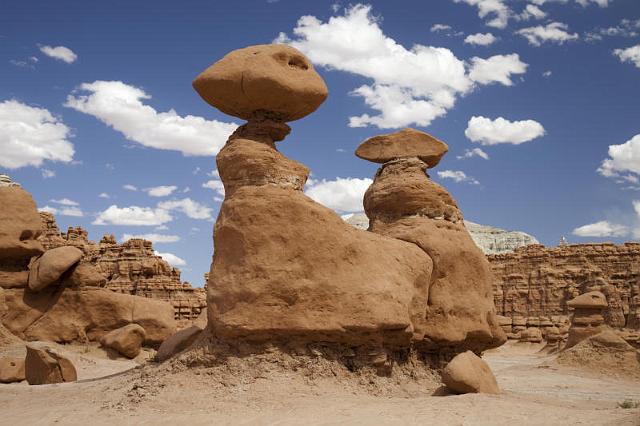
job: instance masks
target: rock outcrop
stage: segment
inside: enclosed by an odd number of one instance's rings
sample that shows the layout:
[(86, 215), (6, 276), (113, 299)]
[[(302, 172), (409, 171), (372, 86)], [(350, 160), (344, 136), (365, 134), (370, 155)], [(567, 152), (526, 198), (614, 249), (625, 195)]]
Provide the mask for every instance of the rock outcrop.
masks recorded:
[(25, 374), (25, 359), (16, 357), (0, 357), (0, 383), (9, 383), (20, 382), (26, 379)]
[(66, 246), (76, 247), (84, 251), (83, 260), (68, 278), (69, 284), (75, 286), (80, 281), (86, 286), (104, 287), (115, 292), (161, 300), (171, 303), (174, 308), (174, 316), (181, 326), (187, 326), (203, 312), (206, 307), (206, 297), (204, 289), (192, 287), (189, 283), (181, 281), (180, 270), (171, 266), (153, 251), (152, 242), (140, 239), (131, 239), (119, 245), (113, 235), (105, 235), (98, 244), (89, 240), (87, 231), (80, 227), (70, 227), (66, 233), (61, 233), (52, 214), (41, 211), (43, 230), (40, 240), (45, 248), (50, 249)]
[(555, 335), (555, 327), (566, 340), (572, 309), (568, 302), (575, 297), (591, 291), (599, 291), (605, 296), (608, 306), (603, 312), (604, 324), (616, 329), (626, 329), (620, 332), (629, 343), (637, 344), (640, 330), (640, 243), (628, 243), (621, 245), (603, 243), (595, 244), (566, 245), (558, 247), (546, 247), (539, 245), (531, 245), (506, 254), (488, 256), (494, 275), (494, 299), (497, 312), (511, 321), (505, 328), (510, 338), (519, 338), (519, 333), (527, 327), (539, 327), (546, 339), (548, 331)]
[[(520, 231), (510, 231), (485, 225), (478, 224), (465, 220), (464, 224), (476, 245), (487, 255), (505, 253), (511, 252), (518, 248), (533, 244), (539, 244), (535, 237)], [(367, 230), (369, 226), (369, 220), (365, 213), (356, 213), (342, 216), (344, 220), (351, 225), (359, 229)]]
[(575, 345), (581, 341), (591, 336), (598, 334), (606, 329), (603, 312), (608, 306), (605, 295), (598, 291), (592, 291), (578, 296), (567, 303), (567, 306), (575, 310), (571, 319), (571, 326), (569, 330), (568, 339), (565, 348), (567, 349)]
[(500, 390), (494, 375), (486, 362), (471, 351), (468, 351), (457, 355), (447, 364), (442, 373), (442, 378), (443, 384), (453, 392), (462, 394), (467, 393), (482, 393), (499, 394)]
[[(0, 307), (0, 336), (3, 341), (12, 339), (6, 332), (27, 341), (39, 340), (65, 342), (95, 340), (112, 330), (134, 322), (148, 330), (147, 343), (157, 345), (176, 331), (172, 306), (163, 302), (129, 295), (120, 295), (95, 285), (99, 280), (91, 266), (83, 265), (86, 246), (82, 244), (77, 247), (62, 245), (45, 251), (38, 238), (42, 232), (40, 217), (31, 196), (20, 187), (15, 185), (0, 186), (0, 205), (8, 207), (0, 210), (0, 216), (10, 213), (0, 221), (0, 235), (4, 250), (0, 250), (0, 265), (9, 265), (10, 272), (0, 275), (1, 300)], [(16, 276), (25, 278), (16, 281)]]
[[(436, 165), (448, 149), (445, 144), (421, 132), (406, 129), (393, 134), (371, 138), (361, 144), (357, 152), (367, 151), (369, 145), (373, 145), (378, 153), (381, 142), (390, 145), (380, 160), (387, 160), (377, 172), (373, 183), (364, 194), (364, 209), (370, 220), (369, 228), (371, 232), (394, 238), (414, 244), (428, 256), (433, 267), (426, 290), (427, 305), (419, 324), (424, 335), (423, 346), (430, 350), (449, 346), (457, 351), (469, 349), (479, 352), (502, 344), (507, 339), (498, 324), (492, 298), (492, 278), (489, 264), (481, 251), (477, 248), (463, 224), (462, 215), (451, 195), (442, 187), (431, 180), (426, 172), (429, 167)], [(415, 140), (410, 149), (404, 151), (407, 138)]]

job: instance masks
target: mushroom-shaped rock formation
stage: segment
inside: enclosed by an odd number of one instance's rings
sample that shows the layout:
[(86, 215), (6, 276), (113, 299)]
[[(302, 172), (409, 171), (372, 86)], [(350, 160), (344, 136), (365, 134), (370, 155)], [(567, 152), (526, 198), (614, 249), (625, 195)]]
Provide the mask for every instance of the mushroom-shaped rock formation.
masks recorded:
[[(474, 243), (463, 223), (463, 217), (454, 199), (444, 188), (432, 181), (426, 173), (429, 164), (416, 156), (416, 151), (411, 143), (407, 143), (407, 151), (402, 151), (402, 145), (394, 137), (386, 136), (378, 140), (377, 144), (390, 143), (393, 155), (377, 172), (373, 183), (365, 193), (364, 202), (365, 211), (370, 220), (369, 231), (413, 243), (427, 254), (433, 263), (433, 272), (430, 277), (427, 305), (421, 323), (420, 334), (424, 334), (423, 347), (429, 351), (449, 346), (455, 351), (470, 349), (477, 352), (500, 345), (506, 341), (506, 337), (496, 318), (492, 294), (492, 278), (490, 266), (486, 258)], [(434, 138), (426, 138), (422, 132), (402, 131), (404, 141), (414, 137), (424, 146), (423, 151), (444, 154), (442, 142)]]
[(265, 112), (283, 122), (297, 120), (315, 111), (326, 98), (328, 93), (326, 85), (305, 56), (295, 48), (285, 45), (257, 45), (233, 51), (209, 67), (194, 80), (193, 86), (206, 102), (227, 114), (247, 120), (253, 119), (257, 113)]
[(603, 313), (608, 306), (605, 295), (598, 291), (592, 291), (580, 295), (568, 302), (567, 305), (575, 310), (571, 320), (571, 325), (565, 349), (571, 348), (581, 341), (589, 337), (600, 333), (608, 328), (605, 324)]
[(386, 163), (392, 160), (400, 158), (415, 157), (426, 163), (428, 168), (433, 168), (439, 163), (441, 159), (448, 151), (448, 146), (443, 142), (426, 133), (411, 128), (407, 128), (391, 134), (374, 136), (366, 140), (359, 145), (355, 153), (360, 158), (377, 163)]
[(226, 194), (214, 230), (214, 254), (208, 284), (208, 326), (214, 337), (230, 344), (266, 342), (283, 345), (322, 341), (337, 344), (408, 347), (413, 338), (419, 338), (428, 296), (428, 283), (431, 272), (431, 259), (413, 244), (355, 229), (346, 223), (334, 212), (308, 198), (302, 191), (310, 171), (305, 166), (284, 156), (275, 148), (275, 142), (284, 138), (290, 130), (284, 121), (297, 119), (315, 110), (326, 97), (326, 87), (303, 54), (287, 46), (254, 46), (231, 53), (205, 71), (193, 84), (205, 100), (223, 111), (250, 120), (232, 135), (217, 156), (216, 161)]

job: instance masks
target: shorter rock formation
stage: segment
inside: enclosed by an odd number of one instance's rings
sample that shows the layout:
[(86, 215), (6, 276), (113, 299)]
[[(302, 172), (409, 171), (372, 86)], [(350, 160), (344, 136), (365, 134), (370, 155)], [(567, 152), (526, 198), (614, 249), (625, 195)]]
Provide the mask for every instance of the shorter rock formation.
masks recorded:
[(479, 352), (502, 344), (507, 339), (497, 322), (492, 299), (492, 279), (489, 265), (484, 255), (473, 242), (463, 223), (463, 217), (454, 199), (444, 188), (429, 179), (427, 169), (436, 165), (447, 150), (447, 146), (433, 137), (417, 130), (406, 129), (396, 133), (373, 137), (363, 142), (356, 151), (361, 157), (384, 163), (377, 172), (373, 183), (366, 192), (364, 198), (364, 209), (370, 220), (369, 228), (371, 232), (411, 243), (420, 248), (429, 258), (431, 271), (424, 295), (427, 299), (425, 313), (416, 322), (416, 328), (425, 335), (421, 345), (426, 350), (438, 350), (444, 347), (455, 348), (454, 352), (469, 349)]
[(443, 384), (453, 392), (462, 394), (467, 393), (480, 393), (499, 394), (500, 390), (494, 375), (486, 362), (471, 351), (466, 351), (455, 356), (446, 366), (442, 372), (442, 378)]
[(69, 359), (61, 355), (52, 349), (44, 345), (32, 346), (34, 345), (27, 345), (27, 351), (25, 361), (25, 373), (26, 379), (30, 385), (37, 385), (67, 382), (72, 382), (77, 380), (77, 374), (74, 366)]
[(156, 355), (156, 359), (161, 362), (166, 360), (176, 355), (191, 346), (201, 334), (204, 330), (204, 326), (193, 325), (177, 332), (165, 340), (160, 346)]
[(567, 305), (575, 310), (571, 320), (571, 325), (565, 349), (572, 347), (581, 341), (591, 336), (598, 334), (606, 329), (603, 312), (608, 306), (605, 296), (601, 292), (593, 291), (578, 296), (567, 303)]
[(542, 342), (543, 338), (542, 332), (541, 332), (540, 328), (535, 327), (527, 328), (521, 332), (519, 341), (522, 342), (534, 343), (538, 343)]
[(101, 346), (114, 350), (120, 354), (131, 359), (137, 357), (141, 351), (143, 342), (146, 340), (146, 332), (139, 324), (130, 324), (111, 331), (103, 336), (100, 340)]
[(25, 358), (9, 357), (0, 357), (0, 383), (9, 383), (20, 382), (26, 379), (25, 372)]

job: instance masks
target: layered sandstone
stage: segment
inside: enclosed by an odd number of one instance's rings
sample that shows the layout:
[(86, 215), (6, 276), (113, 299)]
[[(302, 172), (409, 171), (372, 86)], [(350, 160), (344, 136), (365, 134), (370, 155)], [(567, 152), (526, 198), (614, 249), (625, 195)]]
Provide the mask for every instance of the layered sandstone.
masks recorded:
[(488, 256), (494, 276), (494, 301), (499, 314), (505, 317), (505, 327), (509, 328), (511, 337), (517, 338), (519, 333), (527, 327), (540, 327), (544, 334), (556, 326), (566, 336), (570, 316), (574, 313), (568, 302), (578, 295), (592, 291), (601, 291), (606, 298), (608, 306), (603, 313), (604, 323), (616, 329), (627, 329), (622, 333), (629, 342), (637, 342), (640, 325), (640, 243), (628, 243), (621, 245), (602, 243), (593, 244), (566, 245), (558, 247), (548, 247), (533, 245), (518, 249), (514, 252)]
[(83, 261), (77, 268), (81, 271), (88, 264), (94, 266), (106, 281), (100, 286), (119, 293), (134, 295), (166, 301), (173, 305), (175, 319), (186, 325), (197, 318), (206, 306), (206, 298), (204, 289), (192, 287), (189, 283), (181, 281), (180, 270), (171, 266), (155, 253), (151, 242), (139, 239), (132, 239), (119, 244), (113, 235), (105, 235), (98, 244), (89, 240), (87, 231), (80, 227), (70, 227), (66, 233), (61, 233), (53, 215), (45, 212), (40, 212), (43, 226), (43, 233), (39, 239), (44, 247), (51, 249), (64, 246), (73, 246), (81, 249), (84, 253)]

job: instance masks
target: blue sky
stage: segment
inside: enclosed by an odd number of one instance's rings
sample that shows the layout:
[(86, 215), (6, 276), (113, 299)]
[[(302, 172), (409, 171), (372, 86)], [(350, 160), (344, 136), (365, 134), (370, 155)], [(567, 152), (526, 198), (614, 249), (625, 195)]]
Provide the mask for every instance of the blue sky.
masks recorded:
[(361, 197), (377, 167), (355, 157), (352, 152), (365, 138), (408, 126), (427, 131), (450, 145), (449, 155), (429, 174), (454, 194), (467, 220), (531, 233), (546, 245), (555, 245), (563, 234), (572, 242), (601, 241), (621, 242), (640, 238), (640, 4), (635, 0), (447, 0), (352, 3), (254, 0), (231, 2), (195, 1), (178, 3), (113, 1), (81, 5), (77, 2), (8, 2), (1, 7), (0, 22), (0, 172), (9, 174), (32, 193), (39, 207), (55, 212), (61, 228), (80, 225), (88, 229), (93, 240), (112, 232), (120, 241), (130, 235), (154, 234), (155, 246), (183, 270), (183, 278), (200, 286), (211, 261), (213, 225), (222, 196), (213, 158), (230, 131), (241, 121), (211, 108), (191, 89), (192, 78), (232, 49), (279, 40), (296, 46), (310, 57), (329, 87), (329, 98), (314, 114), (291, 124), (292, 134), (278, 145), (282, 152), (312, 168), (311, 196), (343, 214), (361, 210)]

